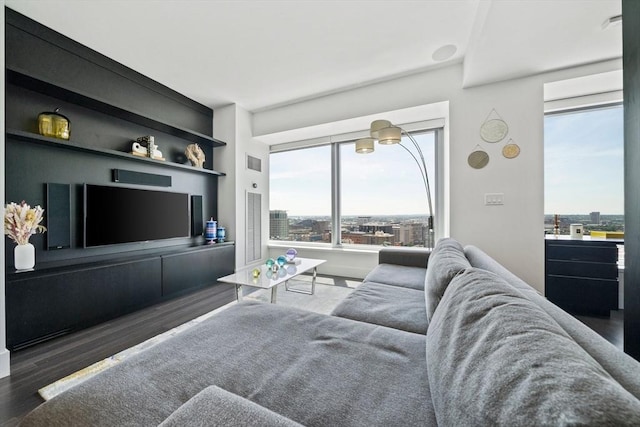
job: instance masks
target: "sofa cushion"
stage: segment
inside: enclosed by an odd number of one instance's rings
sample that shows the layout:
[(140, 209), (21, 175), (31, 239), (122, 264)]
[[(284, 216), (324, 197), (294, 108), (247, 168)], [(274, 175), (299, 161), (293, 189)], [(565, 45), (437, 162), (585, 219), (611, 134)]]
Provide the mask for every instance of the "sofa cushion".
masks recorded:
[(232, 306), (163, 342), (127, 359), (44, 403), (26, 417), (24, 426), (74, 425), (110, 426), (131, 425), (158, 425), (192, 397), (210, 385), (215, 385), (301, 424), (311, 426), (436, 425), (427, 382), (425, 351), (425, 336), (288, 307), (256, 302), (244, 302)]
[(428, 324), (426, 314), (424, 292), (416, 290), (372, 282), (364, 282), (353, 292), (348, 296), (333, 310), (332, 315), (407, 331), (422, 334), (426, 334)]
[(443, 238), (438, 241), (429, 258), (429, 262), (427, 268), (425, 282), (425, 294), (426, 306), (428, 321), (432, 318), (435, 310), (452, 278), (467, 268), (471, 266), (465, 256), (464, 251), (460, 243), (453, 239), (449, 238)]
[(215, 386), (211, 386), (206, 388), (185, 403), (169, 416), (165, 421), (161, 423), (159, 427), (208, 426), (245, 426), (254, 425), (274, 427), (301, 427), (301, 425), (286, 418), (255, 403)]
[(393, 286), (413, 289), (415, 290), (424, 291), (425, 287), (426, 267), (414, 267), (391, 264), (379, 264), (366, 276), (363, 282), (375, 282)]
[(427, 364), (430, 387), (438, 425), (640, 425), (640, 402), (617, 382), (570, 337), (566, 334), (552, 318), (503, 279), (488, 271), (471, 268), (453, 279), (432, 319), (427, 336)]

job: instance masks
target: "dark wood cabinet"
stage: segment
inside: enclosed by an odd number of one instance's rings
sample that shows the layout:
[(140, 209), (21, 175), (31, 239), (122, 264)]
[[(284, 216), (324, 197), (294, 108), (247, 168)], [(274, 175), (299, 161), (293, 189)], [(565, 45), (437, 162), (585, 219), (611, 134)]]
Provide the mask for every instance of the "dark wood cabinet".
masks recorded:
[(552, 302), (571, 313), (602, 316), (610, 316), (610, 311), (618, 308), (618, 245), (623, 242), (617, 240), (593, 239), (570, 239), (565, 236), (549, 236), (545, 242), (545, 295)]
[(182, 249), (174, 253), (169, 252), (156, 254), (135, 256), (127, 260), (112, 260), (54, 268), (40, 267), (34, 271), (8, 274), (6, 286), (7, 346), (10, 350), (18, 350), (74, 331), (79, 330), (205, 286), (227, 286), (216, 282), (219, 277), (233, 273), (235, 256), (234, 243), (230, 243)]

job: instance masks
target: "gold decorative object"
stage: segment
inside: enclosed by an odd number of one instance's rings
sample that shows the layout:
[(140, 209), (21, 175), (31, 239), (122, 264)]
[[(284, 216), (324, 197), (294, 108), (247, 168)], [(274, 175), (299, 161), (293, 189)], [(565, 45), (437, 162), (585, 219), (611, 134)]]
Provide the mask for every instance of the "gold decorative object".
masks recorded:
[(512, 159), (516, 157), (520, 154), (520, 148), (517, 144), (513, 143), (513, 139), (510, 139), (508, 144), (507, 144), (503, 147), (502, 152), (503, 156), (508, 159)]
[(57, 138), (67, 140), (70, 138), (70, 122), (68, 118), (57, 112), (61, 109), (57, 108), (52, 112), (43, 112), (38, 115), (38, 123), (39, 133), (44, 136)]
[[(499, 115), (493, 108), (481, 126), (480, 131), (480, 135), (483, 140), (490, 143), (495, 143), (500, 141), (504, 139), (508, 132), (508, 125)], [(493, 114), (494, 118), (491, 118)]]
[(204, 168), (203, 167), (205, 160), (205, 155), (203, 151), (198, 144), (194, 143), (187, 146), (185, 153), (188, 159), (194, 167)]
[(479, 149), (472, 152), (468, 157), (468, 163), (472, 168), (477, 169), (481, 169), (485, 167), (489, 162), (489, 157), (488, 153), (483, 150), (478, 146)]

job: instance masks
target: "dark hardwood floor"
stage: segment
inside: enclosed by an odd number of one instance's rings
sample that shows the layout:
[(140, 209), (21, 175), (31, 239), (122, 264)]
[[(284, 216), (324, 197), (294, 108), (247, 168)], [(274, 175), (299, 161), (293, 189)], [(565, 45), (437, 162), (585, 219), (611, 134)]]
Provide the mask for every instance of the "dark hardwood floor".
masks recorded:
[(16, 426), (24, 416), (43, 401), (37, 392), (38, 389), (79, 370), (195, 318), (234, 300), (235, 294), (232, 286), (222, 285), (215, 285), (101, 324), (96, 326), (18, 351), (11, 353), (11, 375), (0, 380), (0, 426)]
[[(24, 416), (43, 401), (36, 390), (59, 379), (206, 313), (233, 300), (235, 296), (233, 288), (225, 285), (217, 285), (139, 311), (73, 334), (58, 338), (11, 354), (11, 375), (0, 380), (0, 426), (16, 426)], [(622, 350), (623, 328), (623, 311), (611, 311), (611, 318), (576, 316), (582, 321)]]
[(611, 318), (601, 317), (596, 317), (576, 315), (575, 317), (577, 318), (610, 342), (622, 351), (623, 350), (624, 328), (624, 310), (611, 310)]

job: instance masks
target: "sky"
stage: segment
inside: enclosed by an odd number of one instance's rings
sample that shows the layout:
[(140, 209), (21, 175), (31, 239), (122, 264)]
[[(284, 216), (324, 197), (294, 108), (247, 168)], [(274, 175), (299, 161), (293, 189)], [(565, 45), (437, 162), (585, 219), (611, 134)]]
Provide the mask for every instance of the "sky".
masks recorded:
[(544, 122), (545, 200), (545, 214), (587, 214), (593, 211), (598, 211), (602, 214), (624, 214), (623, 139), (623, 110), (621, 106), (610, 108), (596, 109), (575, 113), (547, 115)]
[[(427, 214), (428, 210), (426, 193), (418, 165), (411, 156), (399, 145), (380, 145), (376, 143), (374, 152), (367, 154), (357, 154), (353, 143), (341, 144), (342, 216), (361, 215)], [(270, 155), (270, 210), (286, 210), (290, 216), (331, 215), (331, 147), (326, 145), (309, 149), (303, 149)], [(434, 175), (435, 169), (434, 132), (413, 135), (423, 150), (431, 182), (432, 200), (434, 196)], [(403, 138), (403, 144), (408, 147), (412, 146), (408, 139)]]
[[(572, 113), (546, 115), (544, 123), (544, 156), (545, 214), (588, 214), (594, 210), (603, 214), (624, 214), (623, 157), (623, 112), (620, 106)], [(341, 144), (342, 174), (342, 215), (381, 215), (428, 214), (425, 188), (417, 165), (411, 156), (398, 145), (385, 146), (375, 143), (375, 152), (370, 154), (356, 154), (354, 144)], [(331, 150), (329, 145), (274, 154), (270, 155), (270, 210), (287, 210), (289, 216), (331, 216)], [(430, 178), (432, 199), (435, 195), (434, 167), (435, 163), (434, 134), (430, 133), (414, 134), (424, 153)], [(404, 137), (404, 145), (410, 147), (411, 143)]]

